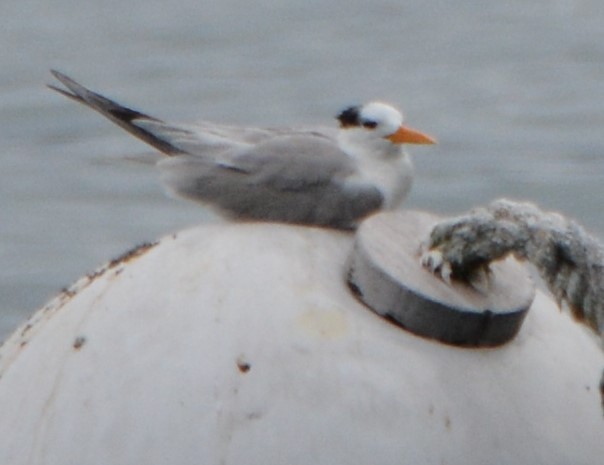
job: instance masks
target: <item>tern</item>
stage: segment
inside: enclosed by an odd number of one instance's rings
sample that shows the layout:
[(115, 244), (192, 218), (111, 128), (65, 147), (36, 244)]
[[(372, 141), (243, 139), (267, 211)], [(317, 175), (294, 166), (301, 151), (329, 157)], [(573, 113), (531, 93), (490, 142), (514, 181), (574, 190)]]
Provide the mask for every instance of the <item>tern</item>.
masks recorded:
[(403, 114), (388, 104), (377, 102), (348, 107), (336, 116), (341, 128), (271, 128), (237, 127), (205, 122), (189, 125), (169, 123), (122, 105), (86, 88), (62, 73), (52, 70), (52, 74), (62, 83), (65, 89), (50, 85), (51, 89), (93, 109), (167, 156), (157, 163), (164, 183), (172, 194), (206, 204), (225, 216), (233, 219), (277, 222), (320, 226), (338, 229), (355, 229), (361, 220), (379, 210), (397, 208), (409, 192), (413, 178), (413, 166), (409, 156), (403, 149), (403, 144), (435, 144), (435, 139), (421, 132), (403, 125)]

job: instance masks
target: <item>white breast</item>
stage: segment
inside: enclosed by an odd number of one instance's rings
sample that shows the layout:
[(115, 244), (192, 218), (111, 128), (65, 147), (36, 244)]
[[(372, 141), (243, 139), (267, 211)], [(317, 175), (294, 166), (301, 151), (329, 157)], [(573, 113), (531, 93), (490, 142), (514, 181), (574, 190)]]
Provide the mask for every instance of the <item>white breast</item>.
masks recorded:
[(346, 179), (345, 186), (352, 188), (361, 185), (372, 185), (379, 189), (384, 198), (384, 208), (389, 209), (395, 208), (402, 202), (409, 192), (412, 184), (414, 170), (410, 157), (403, 151), (399, 145), (394, 145), (382, 138), (369, 138), (361, 131), (341, 131), (338, 140), (338, 146), (354, 160), (356, 167), (355, 174)]
[(400, 205), (409, 192), (411, 188), (413, 177), (413, 166), (409, 156), (404, 152), (400, 156), (384, 159), (363, 159), (357, 160), (358, 166), (358, 170), (357, 174), (350, 178), (349, 182), (356, 183), (371, 184), (378, 188), (384, 197), (384, 208), (391, 209)]

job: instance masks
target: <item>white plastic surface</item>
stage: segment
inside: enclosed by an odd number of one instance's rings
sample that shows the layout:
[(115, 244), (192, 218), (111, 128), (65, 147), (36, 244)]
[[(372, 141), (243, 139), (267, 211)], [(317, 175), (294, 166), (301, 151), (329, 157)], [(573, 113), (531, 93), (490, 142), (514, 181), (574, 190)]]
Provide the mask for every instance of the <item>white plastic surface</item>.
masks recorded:
[(604, 422), (598, 385), (604, 363), (604, 355), (595, 338), (539, 293), (516, 340), (496, 349), (461, 349), (417, 337), (385, 321), (359, 303), (347, 289), (343, 275), (353, 236), (312, 228), (253, 224), (198, 227), (163, 239), (160, 244), (112, 266), (97, 276), (82, 279), (71, 291), (49, 303), (0, 348), (0, 464), (25, 465), (241, 464), (250, 465), (388, 464), (511, 465), (599, 465), (604, 455)]

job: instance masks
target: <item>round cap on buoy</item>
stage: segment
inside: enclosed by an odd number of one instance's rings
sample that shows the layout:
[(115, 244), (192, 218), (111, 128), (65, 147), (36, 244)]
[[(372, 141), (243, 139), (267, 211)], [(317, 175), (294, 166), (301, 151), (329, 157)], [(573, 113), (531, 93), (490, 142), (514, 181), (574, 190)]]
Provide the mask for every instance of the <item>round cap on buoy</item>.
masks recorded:
[(365, 304), (377, 313), (418, 335), (435, 339), (447, 343), (465, 346), (496, 346), (511, 340), (517, 333), (534, 298), (535, 288), (528, 272), (513, 256), (491, 264), (488, 292), (483, 293), (464, 282), (453, 280), (450, 285), (420, 265), (421, 242), (427, 238), (438, 217), (420, 211), (397, 212), (379, 213), (364, 221), (356, 233), (355, 244), (349, 262), (348, 281), (351, 288)]

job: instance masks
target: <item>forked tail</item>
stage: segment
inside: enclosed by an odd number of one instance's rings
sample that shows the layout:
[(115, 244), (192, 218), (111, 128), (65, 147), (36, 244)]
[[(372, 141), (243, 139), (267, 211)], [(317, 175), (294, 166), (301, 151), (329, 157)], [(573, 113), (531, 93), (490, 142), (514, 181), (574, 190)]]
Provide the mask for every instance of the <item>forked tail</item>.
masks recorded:
[(49, 88), (77, 102), (90, 107), (135, 136), (167, 155), (173, 155), (180, 154), (185, 152), (172, 143), (169, 136), (179, 132), (186, 132), (185, 130), (171, 126), (156, 118), (124, 106), (86, 88), (67, 76), (55, 70), (51, 70), (52, 74), (65, 86), (67, 90), (48, 84)]

